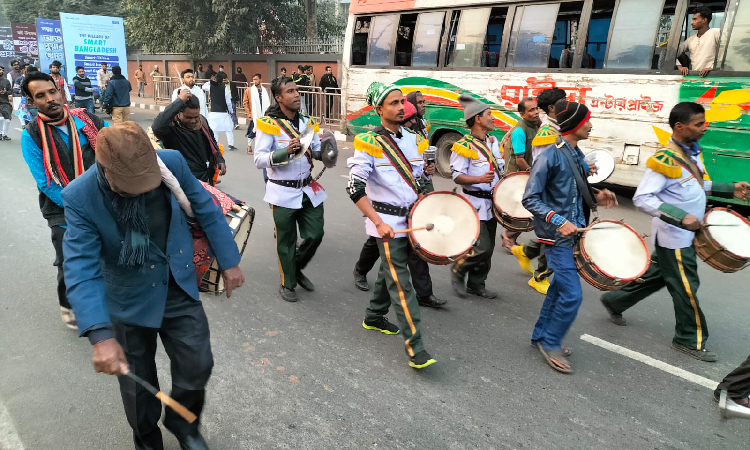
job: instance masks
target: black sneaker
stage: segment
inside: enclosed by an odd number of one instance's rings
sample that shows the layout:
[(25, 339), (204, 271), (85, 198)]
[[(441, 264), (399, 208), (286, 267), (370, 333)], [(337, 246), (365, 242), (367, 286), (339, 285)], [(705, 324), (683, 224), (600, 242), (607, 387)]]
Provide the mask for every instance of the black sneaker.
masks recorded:
[(369, 291), (369, 285), (367, 280), (366, 275), (359, 272), (355, 268), (353, 272), (354, 279), (354, 283), (356, 288), (362, 291)]
[(2, 140), (8, 141), (12, 139), (9, 136), (5, 135), (2, 138)]
[(237, 148), (235, 146), (231, 145), (227, 147), (229, 148), (227, 149), (232, 150), (237, 150)]
[(400, 329), (395, 325), (389, 322), (386, 317), (382, 317), (378, 320), (374, 321), (369, 321), (365, 319), (362, 324), (363, 328), (368, 330), (372, 330), (379, 331), (385, 334), (395, 335), (400, 333)]
[(498, 296), (498, 292), (488, 290), (484, 288), (478, 289), (466, 288), (466, 293), (489, 299), (493, 299), (497, 297)]
[(298, 282), (299, 286), (308, 291), (314, 291), (315, 287), (313, 283), (300, 271), (299, 270), (296, 274), (297, 284)]
[(437, 362), (436, 359), (432, 358), (427, 351), (423, 350), (418, 352), (414, 357), (410, 358), (409, 365), (413, 368), (418, 369), (422, 369)]
[(706, 362), (718, 362), (718, 357), (715, 353), (708, 350), (704, 348), (700, 350), (691, 348), (672, 342), (672, 348), (676, 350), (686, 354), (698, 360)]
[(600, 300), (602, 304), (605, 308), (610, 317), (610, 321), (615, 324), (619, 326), (626, 326), (626, 321), (621, 314), (615, 313), (611, 308), (605, 301), (603, 297), (601, 297)]
[(447, 304), (447, 301), (436, 298), (434, 295), (432, 295), (425, 297), (418, 297), (418, 304), (423, 307), (437, 308), (441, 308)]
[(467, 298), (467, 290), (465, 284), (464, 276), (462, 276), (455, 272), (451, 272), (451, 280), (454, 291), (459, 297), (463, 298)]
[(297, 294), (294, 290), (286, 288), (282, 285), (279, 290), (280, 296), (281, 294), (282, 299), (288, 302), (297, 302), (298, 300)]

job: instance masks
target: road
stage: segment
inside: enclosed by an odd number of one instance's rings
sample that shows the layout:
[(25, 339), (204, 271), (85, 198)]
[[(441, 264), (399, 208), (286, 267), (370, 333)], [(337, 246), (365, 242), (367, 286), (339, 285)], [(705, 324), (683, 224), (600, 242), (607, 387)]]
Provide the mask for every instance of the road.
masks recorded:
[[(584, 283), (584, 303), (565, 344), (572, 348), (575, 374), (565, 376), (550, 369), (528, 341), (544, 297), (527, 287), (527, 278), (512, 255), (497, 249), (488, 286), (500, 291), (499, 299), (458, 299), (451, 291), (448, 267), (431, 266), (435, 295), (449, 300), (448, 309), (422, 311), (423, 334), (427, 348), (440, 362), (419, 373), (408, 367), (402, 338), (363, 330), (361, 324), (369, 295), (354, 288), (351, 271), (365, 237), (362, 217), (345, 194), (346, 158), (353, 150), (343, 147), (338, 166), (320, 179), (327, 191), (325, 238), (306, 274), (318, 287), (312, 294), (301, 290), (299, 303), (282, 302), (277, 293), (279, 281), (270, 211), (264, 202), (262, 176), (239, 144), (240, 150), (226, 154), (228, 173), (219, 187), (254, 206), (257, 216), (241, 266), (248, 282), (229, 299), (212, 296), (203, 297), (211, 328), (215, 365), (203, 418), (203, 432), (213, 449), (319, 449), (344, 448), (429, 449), (730, 449), (746, 447), (747, 421), (722, 421), (708, 388), (580, 339), (584, 335), (596, 337), (716, 382), (748, 356), (750, 332), (739, 319), (748, 314), (747, 293), (750, 289), (747, 273), (723, 274), (701, 263), (702, 285), (699, 294), (710, 328), (709, 348), (720, 355), (717, 363), (699, 362), (669, 348), (675, 319), (668, 293), (661, 292), (627, 312), (628, 327), (611, 325), (598, 299), (601, 292)], [(20, 154), (20, 131), (11, 130), (12, 141), (0, 143), (1, 228), (0, 285), (6, 286), (0, 311), (0, 450), (29, 450), (132, 449), (131, 432), (123, 413), (115, 378), (93, 373), (89, 343), (61, 325), (55, 292), (55, 273), (49, 230), (38, 209), (36, 188)], [(602, 212), (602, 218), (623, 218), (640, 232), (649, 232), (649, 220), (621, 196), (619, 209)], [(162, 387), (170, 386), (168, 359), (160, 347), (157, 360)], [(155, 113), (138, 110), (130, 116), (144, 127), (150, 123)], [(166, 449), (178, 450), (177, 441), (165, 434)], [(436, 180), (437, 189), (453, 189), (452, 181)], [(243, 145), (245, 131), (236, 131), (235, 140)]]

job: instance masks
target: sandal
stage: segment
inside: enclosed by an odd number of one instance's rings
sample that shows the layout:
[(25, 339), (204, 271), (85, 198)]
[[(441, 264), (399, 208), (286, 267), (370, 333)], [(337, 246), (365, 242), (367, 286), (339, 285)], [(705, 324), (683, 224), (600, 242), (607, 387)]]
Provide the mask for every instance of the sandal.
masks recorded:
[[(570, 348), (564, 347), (563, 346), (562, 351), (563, 356), (568, 357), (572, 354), (572, 350)], [(533, 344), (532, 342), (531, 346), (536, 348), (539, 345), (537, 344)]]
[(516, 245), (518, 245), (516, 241), (511, 239), (507, 237), (505, 232), (503, 232), (502, 236), (501, 234), (502, 240), (502, 244), (506, 249), (512, 253), (512, 247)]
[(562, 350), (544, 349), (540, 343), (536, 345), (540, 350), (548, 364), (554, 369), (562, 373), (573, 373), (573, 369), (571, 368), (570, 364), (565, 357)]

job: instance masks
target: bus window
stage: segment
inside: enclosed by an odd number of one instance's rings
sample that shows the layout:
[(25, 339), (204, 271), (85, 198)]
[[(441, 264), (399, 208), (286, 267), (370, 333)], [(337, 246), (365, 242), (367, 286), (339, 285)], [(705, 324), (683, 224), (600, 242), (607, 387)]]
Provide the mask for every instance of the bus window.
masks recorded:
[(492, 8), (489, 17), (480, 64), (483, 67), (498, 67), (499, 62), (502, 49), (502, 39), (504, 32), (508, 9), (507, 7)]
[(662, 70), (669, 67), (666, 63), (666, 59), (668, 39), (672, 30), (675, 18), (675, 12), (677, 4), (677, 0), (667, 0), (664, 5), (660, 19), (659, 26), (655, 43), (655, 47), (652, 55), (651, 66), (650, 68), (654, 70)]
[(411, 66), (414, 31), (416, 27), (417, 18), (417, 14), (403, 14), (400, 18), (397, 33), (395, 56), (395, 66)]
[(416, 29), (414, 33), (413, 53), (411, 65), (417, 67), (437, 67), (439, 50), (444, 31), (445, 12), (419, 13)]
[(368, 45), (369, 52), (367, 65), (373, 65), (386, 66), (391, 64), (391, 51), (397, 19), (397, 15), (382, 15), (373, 17), (370, 29)]
[(534, 68), (547, 68), (556, 19), (560, 8), (560, 3), (550, 4), (517, 6), (510, 39), (507, 62), (507, 67)]
[(659, 26), (664, 0), (630, 0), (619, 2), (617, 9), (606, 58), (605, 68), (612, 69), (640, 69), (647, 70), (652, 67), (652, 59), (654, 44)]
[(594, 0), (592, 7), (591, 17), (589, 23), (585, 51), (581, 64), (581, 68), (598, 69), (603, 69), (607, 46), (607, 40), (614, 11), (616, 0)]
[(371, 17), (359, 17), (356, 19), (352, 41), (352, 58), (351, 65), (365, 65), (367, 62), (367, 47), (370, 25), (371, 21)]
[(548, 67), (553, 68), (572, 68), (574, 54), (583, 2), (567, 2), (561, 4), (554, 29), (548, 63)]
[(739, 5), (728, 42), (727, 52), (724, 65), (724, 70), (750, 72), (750, 1), (742, 1)]
[[(448, 48), (449, 52), (445, 61), (449, 67), (459, 67), (463, 68), (476, 67), (480, 67), (480, 57), (483, 47), (486, 29), (484, 25), (488, 23), (491, 10), (487, 8), (458, 11), (454, 11), (451, 19), (450, 40)], [(454, 26), (457, 21), (459, 26)]]
[[(705, 68), (717, 68), (716, 57), (718, 56), (721, 31), (721, 27), (723, 22), (727, 4), (726, 0), (699, 5), (709, 9), (704, 15), (711, 17), (708, 26), (707, 36), (704, 34), (701, 38), (700, 43), (697, 47), (703, 50), (708, 50), (708, 53), (703, 52), (699, 52), (698, 58), (694, 63), (690, 58), (697, 55), (690, 55), (689, 44), (685, 42), (693, 36), (698, 34), (698, 30), (693, 30), (692, 23), (693, 18), (697, 12), (698, 7), (691, 9), (687, 15), (682, 25), (680, 43), (677, 56), (677, 63), (681, 66), (697, 72)], [(660, 64), (659, 68), (663, 68), (665, 64)], [(698, 18), (702, 17), (698, 12)]]

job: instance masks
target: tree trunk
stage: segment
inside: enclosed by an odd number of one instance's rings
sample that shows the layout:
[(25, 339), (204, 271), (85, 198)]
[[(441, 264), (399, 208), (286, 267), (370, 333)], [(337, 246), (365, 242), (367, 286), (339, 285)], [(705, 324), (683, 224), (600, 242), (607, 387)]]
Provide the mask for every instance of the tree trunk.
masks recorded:
[(316, 0), (303, 0), (304, 3), (307, 20), (306, 35), (308, 39), (313, 39), (317, 38), (317, 32), (316, 9)]

